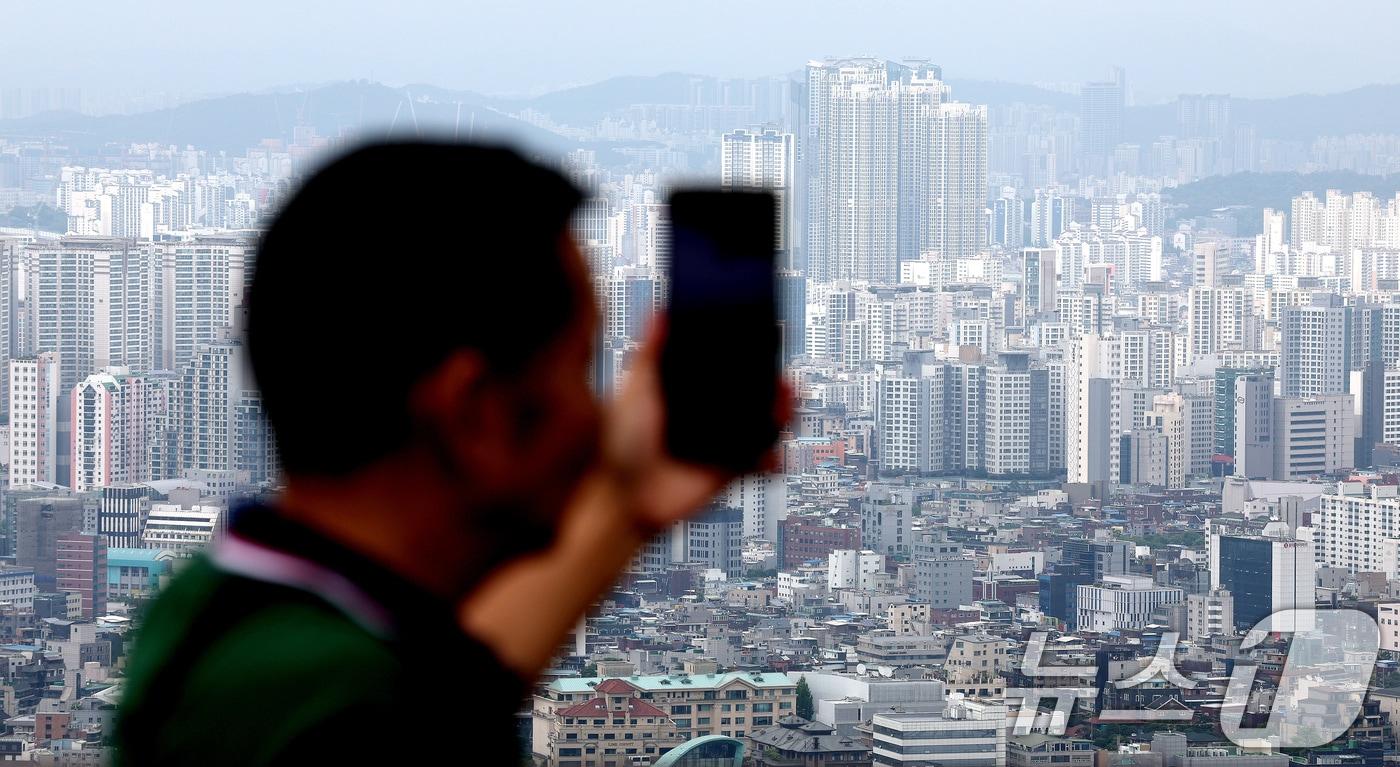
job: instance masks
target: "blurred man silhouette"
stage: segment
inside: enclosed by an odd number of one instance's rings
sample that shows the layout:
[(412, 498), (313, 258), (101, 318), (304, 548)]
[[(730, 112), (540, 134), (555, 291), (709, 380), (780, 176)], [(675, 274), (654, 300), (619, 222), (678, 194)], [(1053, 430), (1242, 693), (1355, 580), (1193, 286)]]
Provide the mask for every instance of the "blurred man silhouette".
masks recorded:
[(514, 712), (571, 627), (649, 536), (700, 508), (731, 476), (719, 470), (682, 464), (664, 455), (656, 338), (639, 354), (622, 397), (611, 409), (599, 406), (585, 382), (598, 315), (584, 262), (567, 229), (580, 195), (566, 180), (504, 149), (420, 143), (362, 147), (323, 168), (290, 200), (264, 237), (248, 299), (248, 352), (278, 444), (286, 482), (276, 502), (236, 509), (226, 537), (177, 576), (146, 615), (130, 660), (117, 731), (119, 763), (127, 765), (391, 764), (406, 741), (423, 735), (467, 764), (519, 763)]

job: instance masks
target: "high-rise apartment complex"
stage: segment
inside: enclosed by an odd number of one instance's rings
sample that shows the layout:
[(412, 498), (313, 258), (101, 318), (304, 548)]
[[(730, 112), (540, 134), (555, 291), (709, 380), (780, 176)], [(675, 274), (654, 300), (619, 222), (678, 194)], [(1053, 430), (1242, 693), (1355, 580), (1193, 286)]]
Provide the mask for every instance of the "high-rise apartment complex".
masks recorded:
[(935, 251), (950, 259), (974, 255), (986, 244), (987, 116), (985, 108), (951, 102), (940, 68), (923, 60), (900, 63), (873, 59), (810, 61), (807, 70), (807, 118), (803, 153), (807, 181), (807, 266), (809, 278), (821, 281), (843, 279), (893, 282), (898, 279), (900, 262), (917, 259), (924, 252)]

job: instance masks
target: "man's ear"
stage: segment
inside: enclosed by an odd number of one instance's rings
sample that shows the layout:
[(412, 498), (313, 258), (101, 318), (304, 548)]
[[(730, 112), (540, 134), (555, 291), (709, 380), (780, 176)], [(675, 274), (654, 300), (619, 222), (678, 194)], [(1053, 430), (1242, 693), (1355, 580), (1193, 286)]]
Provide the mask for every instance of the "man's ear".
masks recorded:
[(480, 397), (480, 391), (484, 384), (485, 366), (480, 354), (471, 350), (460, 350), (454, 352), (420, 378), (411, 391), (409, 407), (414, 418), (420, 422), (441, 425), (453, 425), (465, 418), (475, 418), (473, 402)]
[(463, 465), (488, 469), (492, 461), (497, 460), (505, 434), (502, 430), (509, 415), (499, 400), (499, 388), (491, 385), (485, 363), (480, 354), (472, 350), (460, 350), (452, 354), (422, 377), (413, 390), (410, 404), (412, 415), (417, 423), (433, 431), (452, 454), (453, 460)]

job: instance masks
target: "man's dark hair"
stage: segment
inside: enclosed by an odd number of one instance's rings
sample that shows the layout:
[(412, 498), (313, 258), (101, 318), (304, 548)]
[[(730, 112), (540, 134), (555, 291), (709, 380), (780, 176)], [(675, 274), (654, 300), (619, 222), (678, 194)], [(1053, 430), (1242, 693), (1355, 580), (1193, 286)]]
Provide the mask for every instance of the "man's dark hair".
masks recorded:
[(324, 166), (288, 201), (262, 239), (248, 298), (248, 349), (263, 404), (278, 440), (283, 467), (291, 474), (345, 475), (403, 447), (413, 431), (407, 400), (414, 384), (457, 349), (477, 349), (491, 369), (506, 373), (517, 371), (557, 338), (578, 310), (579, 293), (564, 263), (561, 239), (582, 196), (566, 179), (505, 149), (442, 143), (399, 143), (363, 146)]

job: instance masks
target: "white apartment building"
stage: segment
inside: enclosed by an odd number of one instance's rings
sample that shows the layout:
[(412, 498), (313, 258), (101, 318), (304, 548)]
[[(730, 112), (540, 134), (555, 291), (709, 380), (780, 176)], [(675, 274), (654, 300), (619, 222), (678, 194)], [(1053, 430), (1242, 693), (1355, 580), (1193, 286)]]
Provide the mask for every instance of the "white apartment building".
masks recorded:
[(1325, 248), (1335, 253), (1346, 253), (1358, 248), (1371, 246), (1400, 248), (1400, 204), (1393, 199), (1385, 204), (1368, 192), (1359, 192), (1348, 195), (1336, 190), (1327, 190), (1321, 201), (1310, 191), (1293, 198), (1291, 208), (1291, 244), (1296, 248), (1312, 247)]
[(10, 604), (20, 611), (32, 611), (34, 607), (34, 599), (37, 592), (34, 577), (34, 569), (27, 567), (17, 567), (1, 566), (0, 571), (0, 604)]
[(1216, 588), (1205, 594), (1187, 594), (1187, 634), (1190, 639), (1196, 640), (1215, 635), (1234, 635), (1235, 631), (1232, 596), (1228, 590)]
[(187, 240), (156, 243), (155, 257), (159, 266), (160, 307), (158, 327), (160, 341), (158, 369), (178, 370), (194, 356), (200, 346), (221, 341), (226, 328), (238, 326), (236, 314), (245, 302), (245, 295), (252, 278), (255, 244), (250, 238), (231, 234), (197, 236)]
[(34, 357), (10, 360), (8, 373), (9, 381), (10, 445), (9, 488), (18, 488), (38, 482), (55, 483), (60, 480), (57, 474), (57, 417), (60, 392), (58, 355), (53, 352), (44, 352)]
[(1351, 358), (1350, 334), (1351, 309), (1343, 304), (1341, 295), (1321, 294), (1313, 298), (1309, 305), (1288, 307), (1283, 311), (1280, 323), (1280, 392), (1283, 397), (1298, 398), (1347, 393)]
[(1382, 572), (1391, 580), (1400, 579), (1400, 564), (1397, 553), (1400, 548), (1400, 494), (1394, 485), (1364, 485), (1358, 482), (1340, 482), (1334, 490), (1321, 496), (1319, 509), (1313, 513), (1314, 540), (1318, 565), (1348, 569), (1352, 573)]
[(1188, 363), (1200, 357), (1228, 350), (1253, 350), (1258, 348), (1259, 324), (1253, 312), (1250, 292), (1244, 288), (1191, 287), (1188, 294)]
[(22, 262), (24, 239), (0, 235), (0, 295), (5, 301), (0, 307), (0, 341), (0, 372), (0, 405), (0, 415), (8, 415), (9, 398), (8, 391), (8, 378), (9, 360), (13, 354), (22, 354), (31, 351), (21, 343), (15, 346), (15, 337), (23, 326), (23, 319), (18, 311), (18, 302), (15, 292), (16, 282), (15, 277), (17, 265)]
[(928, 173), (932, 182), (929, 191), (926, 232), (920, 239), (919, 252), (938, 251), (945, 258), (968, 258), (979, 255), (986, 244), (985, 216), (988, 180), (988, 115), (986, 106), (950, 102), (939, 105), (931, 120), (933, 149)]
[(233, 340), (201, 346), (181, 369), (175, 404), (171, 409), (175, 422), (179, 466), (184, 470), (231, 470), (235, 468), (238, 406), (245, 389), (251, 387), (242, 344)]
[(820, 593), (824, 590), (825, 580), (821, 569), (803, 567), (791, 572), (787, 571), (780, 571), (777, 576), (777, 598), (790, 605), (799, 604), (807, 595)]
[(1161, 605), (1182, 602), (1185, 595), (1183, 589), (1156, 585), (1150, 577), (1127, 575), (1108, 575), (1097, 585), (1081, 585), (1077, 587), (1077, 613), (1076, 630), (1102, 633), (1118, 629), (1140, 629), (1149, 624), (1153, 612)]
[(1065, 459), (1068, 483), (1086, 483), (1104, 481), (1119, 482), (1120, 451), (1117, 446), (1118, 437), (1123, 431), (1120, 410), (1120, 390), (1122, 375), (1122, 346), (1119, 339), (1087, 333), (1071, 342), (1065, 368)]
[[(1058, 189), (1037, 188), (1031, 204), (1030, 239), (1031, 245), (1039, 247), (1049, 246), (1065, 231), (1074, 218), (1075, 197), (1063, 195)], [(1065, 275), (1061, 273), (1062, 284), (1069, 284), (1063, 282)]]
[(38, 241), (27, 247), (25, 269), (26, 338), (21, 341), (23, 348), (58, 352), (60, 390), (67, 392), (93, 371), (116, 365), (139, 371), (152, 369), (160, 340), (157, 316), (159, 271), (149, 243), (115, 238), (70, 236), (56, 241)]
[(161, 475), (168, 466), (166, 452), (173, 378), (132, 375), (127, 368), (114, 367), (88, 376), (71, 393), (71, 414), (73, 426), (71, 441), (71, 485), (76, 492), (84, 492), (116, 484), (127, 484), (167, 478)]
[(745, 539), (758, 539), (774, 542), (778, 540), (780, 523), (788, 516), (787, 499), (787, 476), (781, 473), (746, 475), (732, 482), (724, 492), (722, 502), (724, 506), (743, 509), (744, 528), (743, 533)]
[[(1032, 470), (1032, 371), (1022, 369), (988, 368), (986, 374), (984, 432), (984, 459), (986, 472), (991, 475), (1029, 474)], [(1040, 419), (1046, 418), (1046, 413), (1040, 413)]]
[(1154, 328), (1149, 330), (1126, 331), (1119, 334), (1122, 344), (1123, 366), (1123, 381), (1125, 385), (1132, 384), (1154, 389), (1169, 389), (1174, 383), (1176, 367), (1174, 358), (1175, 334), (1164, 328)]
[(1400, 445), (1400, 369), (1389, 367), (1384, 370), (1383, 397), (1383, 424), (1382, 428), (1383, 440), (1388, 445)]
[(1102, 293), (1096, 285), (1077, 288), (1063, 288), (1056, 294), (1056, 311), (1060, 321), (1064, 323), (1068, 334), (1071, 338), (1089, 334), (1106, 335), (1111, 328), (1113, 311), (1113, 301)]
[(870, 550), (834, 550), (828, 556), (827, 587), (832, 590), (840, 588), (853, 589), (868, 589), (872, 587), (876, 578), (885, 571), (885, 556)]
[(1162, 280), (1162, 242), (1160, 237), (1148, 235), (1144, 230), (1118, 231), (1112, 232), (1095, 227), (1083, 228), (1075, 223), (1056, 240), (1055, 245), (1062, 268), (1060, 273), (1063, 281), (1069, 272), (1076, 272), (1072, 284), (1081, 283), (1084, 269), (1097, 265), (1112, 265), (1114, 290), (1130, 291), (1138, 289), (1144, 282)]

